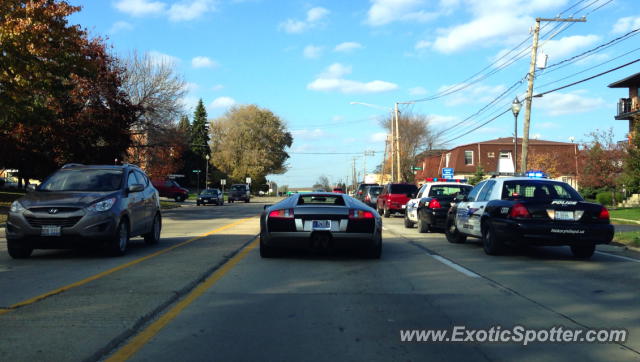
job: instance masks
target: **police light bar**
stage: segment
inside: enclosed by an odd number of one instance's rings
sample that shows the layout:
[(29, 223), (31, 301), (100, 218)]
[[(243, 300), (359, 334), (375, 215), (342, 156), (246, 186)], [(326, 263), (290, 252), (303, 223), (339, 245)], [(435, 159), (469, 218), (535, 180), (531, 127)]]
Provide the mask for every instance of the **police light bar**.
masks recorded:
[(543, 171), (539, 170), (530, 170), (525, 173), (526, 177), (533, 178), (547, 178), (547, 176)]
[(458, 179), (440, 178), (426, 178), (425, 181), (428, 182), (447, 182), (466, 183), (467, 181), (467, 179)]

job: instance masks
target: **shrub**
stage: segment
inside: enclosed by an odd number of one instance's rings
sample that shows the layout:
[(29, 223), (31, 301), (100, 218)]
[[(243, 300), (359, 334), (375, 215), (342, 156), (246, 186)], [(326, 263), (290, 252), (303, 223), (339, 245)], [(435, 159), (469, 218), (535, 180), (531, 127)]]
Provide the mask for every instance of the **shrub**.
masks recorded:
[[(613, 205), (613, 198), (612, 200), (613, 194), (611, 191), (603, 191), (605, 192), (600, 192), (596, 194), (596, 200), (597, 202), (606, 206), (610, 206)], [(623, 199), (623, 194), (619, 192), (615, 192), (615, 202), (616, 204), (622, 201)]]

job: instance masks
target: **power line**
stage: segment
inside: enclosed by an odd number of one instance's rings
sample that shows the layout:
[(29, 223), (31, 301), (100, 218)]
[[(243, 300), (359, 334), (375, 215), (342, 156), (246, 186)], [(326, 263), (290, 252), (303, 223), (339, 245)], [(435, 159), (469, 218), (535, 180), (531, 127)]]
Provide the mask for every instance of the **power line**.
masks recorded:
[(483, 127), (491, 122), (492, 122), (501, 116), (505, 114), (511, 110), (512, 109), (508, 108), (501, 113), (485, 122), (474, 128), (465, 133), (454, 138), (450, 139), (443, 143), (448, 143), (467, 135), (477, 130), (478, 129)]

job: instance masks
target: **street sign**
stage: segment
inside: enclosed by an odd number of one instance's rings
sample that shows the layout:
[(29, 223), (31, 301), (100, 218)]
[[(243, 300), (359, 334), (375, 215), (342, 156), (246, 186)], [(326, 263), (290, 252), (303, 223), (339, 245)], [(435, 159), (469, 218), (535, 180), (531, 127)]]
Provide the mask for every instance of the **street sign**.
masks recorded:
[(251, 184), (251, 178), (249, 177), (246, 178), (246, 183), (249, 184)]
[(200, 170), (193, 170), (192, 172), (196, 173), (200, 173), (202, 171)]
[(452, 168), (443, 168), (442, 171), (442, 178), (449, 179), (453, 178), (454, 176), (454, 169)]
[(414, 171), (423, 170), (423, 169), (422, 167), (414, 166), (413, 169)]
[(186, 175), (178, 174), (170, 174), (169, 173), (168, 178), (172, 179), (177, 178), (184, 178), (185, 176)]
[(221, 185), (224, 185), (222, 186), (226, 185), (226, 179), (221, 179), (220, 181)]

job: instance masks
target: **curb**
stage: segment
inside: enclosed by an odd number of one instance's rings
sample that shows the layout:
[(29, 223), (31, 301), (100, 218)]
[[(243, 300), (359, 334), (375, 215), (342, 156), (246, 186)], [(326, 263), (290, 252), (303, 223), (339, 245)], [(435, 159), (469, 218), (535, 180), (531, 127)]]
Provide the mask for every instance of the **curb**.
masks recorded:
[(620, 221), (629, 222), (637, 224), (640, 224), (640, 221), (627, 219), (617, 218), (611, 218), (611, 220), (615, 220)]

